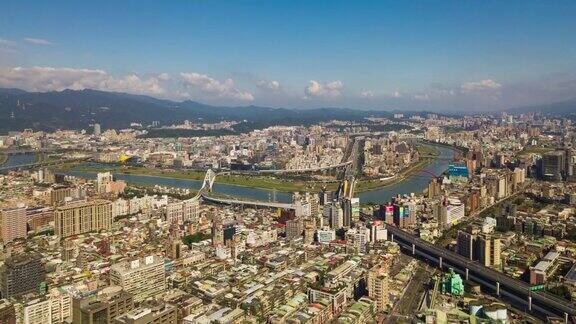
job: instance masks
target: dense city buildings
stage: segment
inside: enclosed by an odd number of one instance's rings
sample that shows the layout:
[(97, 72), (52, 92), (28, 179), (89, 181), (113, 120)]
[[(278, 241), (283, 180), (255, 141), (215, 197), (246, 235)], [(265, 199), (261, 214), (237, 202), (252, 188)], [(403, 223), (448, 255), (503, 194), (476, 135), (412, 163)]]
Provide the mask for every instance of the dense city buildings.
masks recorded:
[[(137, 128), (119, 131), (102, 130), (100, 135), (70, 131), (19, 133), (4, 137), (4, 143), (50, 144), (50, 152), (62, 152), (87, 159), (49, 167), (15, 168), (0, 177), (7, 189), (0, 191), (2, 250), (0, 317), (7, 323), (295, 323), (361, 323), (408, 318), (418, 321), (455, 320), (510, 321), (521, 318), (542, 319), (539, 313), (529, 311), (479, 282), (476, 274), (437, 258), (427, 259), (420, 246), (405, 243), (400, 232), (483, 269), (481, 273), (496, 273), (541, 294), (553, 295), (569, 304), (576, 290), (575, 242), (576, 192), (571, 169), (576, 154), (564, 147), (564, 138), (554, 122), (517, 118), (513, 125), (486, 117), (405, 116), (393, 123), (383, 118), (370, 122), (404, 129), (373, 133), (366, 124), (336, 121), (310, 126), (275, 126), (238, 135), (171, 139), (142, 137), (148, 131)], [(224, 127), (230, 126), (189, 124), (174, 129)], [(17, 149), (21, 144), (4, 144), (5, 148)], [(43, 153), (56, 160), (59, 153)]]
[(169, 1), (0, 1), (0, 324), (458, 324), (576, 324), (576, 1)]

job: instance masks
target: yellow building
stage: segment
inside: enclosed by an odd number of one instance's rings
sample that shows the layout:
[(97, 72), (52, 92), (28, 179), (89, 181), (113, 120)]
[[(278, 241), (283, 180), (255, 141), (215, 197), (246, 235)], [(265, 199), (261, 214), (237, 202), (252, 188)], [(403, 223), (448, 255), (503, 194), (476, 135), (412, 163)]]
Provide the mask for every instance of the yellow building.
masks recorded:
[(54, 212), (55, 230), (55, 234), (62, 238), (74, 235), (111, 228), (113, 223), (112, 208), (112, 202), (105, 200), (93, 200), (95, 201), (74, 203), (58, 207)]

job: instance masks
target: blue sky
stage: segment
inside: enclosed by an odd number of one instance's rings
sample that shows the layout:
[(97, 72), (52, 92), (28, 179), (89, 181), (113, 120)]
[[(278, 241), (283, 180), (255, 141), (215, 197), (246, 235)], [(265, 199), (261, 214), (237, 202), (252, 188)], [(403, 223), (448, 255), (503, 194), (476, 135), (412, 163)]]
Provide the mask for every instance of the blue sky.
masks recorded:
[(296, 107), (338, 106), (381, 109), (392, 108), (454, 110), (506, 108), (512, 106), (576, 98), (576, 1), (362, 1), (172, 1), (4, 1), (0, 5), (0, 86), (12, 86), (36, 91), (89, 88), (147, 94), (179, 100), (189, 99), (218, 104), (244, 105), (249, 104)]

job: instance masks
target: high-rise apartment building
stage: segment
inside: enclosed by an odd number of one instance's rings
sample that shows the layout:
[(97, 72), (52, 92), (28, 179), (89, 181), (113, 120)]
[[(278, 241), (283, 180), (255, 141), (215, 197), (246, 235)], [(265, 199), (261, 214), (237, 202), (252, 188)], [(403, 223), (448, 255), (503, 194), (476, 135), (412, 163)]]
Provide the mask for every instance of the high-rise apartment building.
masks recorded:
[(97, 174), (97, 189), (98, 193), (106, 193), (107, 189), (107, 186), (114, 181), (113, 176), (111, 172), (103, 172)]
[(325, 210), (327, 210), (327, 214), (329, 215), (330, 223), (330, 227), (333, 229), (337, 230), (343, 227), (344, 223), (343, 212), (342, 208), (336, 205), (325, 206)]
[(39, 284), (45, 280), (45, 273), (44, 266), (41, 259), (43, 257), (38, 253), (28, 253), (26, 254), (21, 254), (8, 257), (0, 270), (0, 290), (3, 298), (17, 297), (29, 293), (38, 291), (39, 287)]
[(109, 229), (112, 227), (113, 220), (112, 213), (112, 202), (105, 200), (94, 200), (96, 201), (74, 203), (58, 207), (54, 212), (55, 230), (55, 234), (62, 238), (94, 231)]
[(499, 267), (501, 264), (501, 242), (499, 238), (492, 237), (488, 234), (480, 234), (477, 239), (478, 257), (478, 261), (484, 265), (490, 267)]
[(95, 123), (94, 125), (94, 129), (93, 132), (95, 136), (100, 136), (101, 134), (101, 125), (99, 123)]
[(72, 300), (71, 296), (69, 292), (61, 288), (52, 288), (49, 293), (49, 300), (51, 309), (52, 321), (54, 323), (60, 323), (72, 318)]
[(198, 219), (200, 208), (199, 198), (192, 198), (191, 199), (185, 200), (183, 201), (182, 208), (182, 218), (183, 222), (187, 222), (189, 221), (196, 222)]
[(474, 254), (474, 247), (476, 236), (470, 233), (462, 231), (458, 231), (457, 238), (457, 253), (462, 256), (466, 257), (468, 259), (473, 260), (476, 258)]
[(128, 312), (115, 318), (113, 324), (178, 324), (178, 309), (174, 305), (168, 304), (161, 304), (157, 302), (145, 303), (145, 305)]
[(427, 194), (429, 198), (435, 198), (441, 195), (442, 193), (441, 185), (436, 177), (433, 177), (428, 186), (428, 190)]
[(388, 297), (389, 293), (388, 282), (388, 268), (389, 266), (387, 260), (385, 260), (376, 265), (369, 270), (368, 275), (368, 280), (367, 284), (368, 292), (369, 297), (375, 301), (376, 307), (377, 312), (382, 312), (386, 310), (389, 302)]
[(5, 324), (16, 324), (16, 317), (14, 305), (9, 301), (6, 299), (0, 299), (0, 323)]
[(55, 187), (51, 188), (50, 193), (50, 204), (54, 206), (63, 204), (66, 198), (68, 197), (72, 197), (72, 188), (64, 186), (58, 186), (60, 187)]
[(166, 283), (164, 263), (164, 258), (157, 256), (148, 256), (141, 260), (136, 260), (129, 262), (122, 262), (111, 266), (110, 273), (110, 280), (111, 284), (118, 285), (133, 296), (135, 302), (140, 302), (150, 297), (152, 297), (166, 290)]
[(215, 215), (212, 220), (212, 244), (215, 246), (224, 244), (224, 233), (222, 219), (219, 215)]
[(501, 265), (501, 243), (500, 238), (494, 237), (489, 234), (481, 233), (475, 229), (469, 229), (469, 232), (460, 231), (458, 232), (457, 241), (457, 253), (471, 260), (479, 261), (479, 262), (488, 267), (497, 267)]
[(40, 299), (34, 299), (23, 305), (23, 324), (53, 324), (52, 318), (50, 302), (47, 298), (42, 298)]
[(286, 238), (289, 240), (297, 239), (302, 237), (303, 227), (303, 221), (301, 217), (295, 217), (295, 218), (287, 220), (286, 223)]
[(183, 202), (181, 201), (177, 201), (173, 202), (170, 202), (166, 207), (166, 221), (169, 223), (174, 223), (181, 224), (183, 221)]
[(1, 222), (0, 221), (1, 227), (2, 240), (4, 244), (11, 242), (16, 239), (21, 238), (26, 238), (27, 232), (27, 228), (26, 209), (23, 205), (15, 208), (4, 209), (0, 212)]
[(314, 242), (314, 238), (316, 231), (317, 226), (316, 225), (316, 220), (313, 218), (309, 218), (304, 220), (304, 243), (307, 244), (311, 244)]
[(543, 179), (547, 180), (556, 181), (562, 180), (562, 177), (564, 173), (565, 162), (564, 161), (565, 157), (565, 153), (561, 151), (555, 151), (544, 154), (540, 162), (540, 173)]
[(72, 303), (72, 319), (74, 324), (106, 324), (113, 323), (114, 318), (127, 312), (134, 308), (134, 302), (131, 294), (128, 293), (118, 286), (111, 286), (103, 289), (96, 294), (92, 294), (88, 296), (75, 296)]
[(342, 208), (343, 216), (342, 215), (343, 220), (342, 225), (345, 228), (350, 228), (352, 219), (352, 207), (351, 200), (347, 198), (343, 199), (341, 204)]

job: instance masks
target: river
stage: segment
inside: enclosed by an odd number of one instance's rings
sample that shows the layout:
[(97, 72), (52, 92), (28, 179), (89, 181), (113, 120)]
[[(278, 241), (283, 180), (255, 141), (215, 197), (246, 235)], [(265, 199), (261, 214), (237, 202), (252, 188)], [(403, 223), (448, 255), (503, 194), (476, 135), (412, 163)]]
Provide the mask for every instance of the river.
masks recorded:
[(7, 169), (12, 168), (16, 168), (22, 165), (26, 165), (28, 164), (35, 163), (37, 160), (37, 154), (35, 153), (28, 153), (24, 154), (10, 154), (7, 159), (4, 163), (0, 165), (0, 168)]
[(363, 202), (371, 202), (380, 204), (388, 202), (394, 197), (399, 194), (422, 193), (427, 187), (432, 177), (431, 173), (438, 176), (448, 169), (448, 167), (453, 158), (454, 150), (450, 148), (442, 146), (434, 146), (439, 150), (439, 155), (423, 170), (399, 182), (389, 186), (365, 192), (359, 193), (360, 201)]
[[(364, 192), (358, 194), (361, 202), (385, 203), (398, 194), (422, 193), (426, 188), (432, 176), (428, 173), (439, 175), (446, 171), (453, 156), (453, 150), (449, 148), (438, 146), (439, 156), (424, 169), (428, 172), (421, 172), (413, 175), (395, 184), (386, 187)], [(267, 201), (275, 198), (279, 202), (291, 202), (292, 196), (290, 193), (280, 192), (275, 192), (271, 190), (238, 186), (234, 185), (215, 183), (213, 189), (216, 193), (250, 199)], [(118, 173), (113, 175), (116, 180), (124, 180), (130, 183), (145, 185), (156, 185), (181, 188), (200, 189), (202, 181), (196, 180), (178, 179), (149, 176), (130, 175)], [(79, 177), (92, 179), (96, 177), (96, 173), (91, 172), (73, 171), (66, 171), (65, 174)]]

